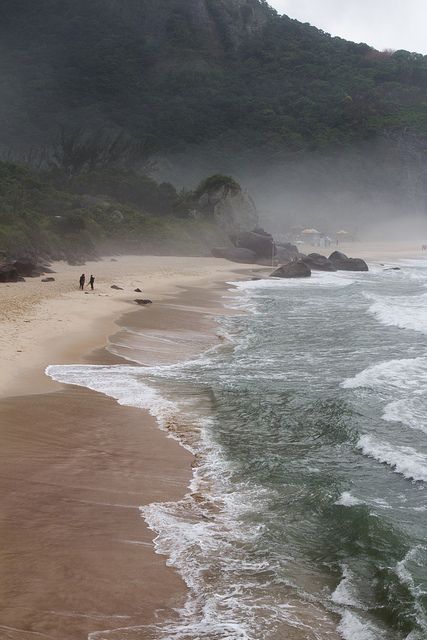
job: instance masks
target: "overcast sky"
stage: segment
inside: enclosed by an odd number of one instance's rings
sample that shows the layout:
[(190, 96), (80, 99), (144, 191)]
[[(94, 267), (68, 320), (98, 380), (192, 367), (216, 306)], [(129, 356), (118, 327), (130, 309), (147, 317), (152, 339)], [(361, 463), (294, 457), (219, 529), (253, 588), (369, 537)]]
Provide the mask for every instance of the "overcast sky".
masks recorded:
[(357, 42), (365, 42), (379, 49), (405, 49), (427, 54), (426, 22), (427, 18), (427, 0), (269, 0), (269, 4), (275, 8), (280, 13), (284, 13), (303, 22), (308, 22), (332, 34)]

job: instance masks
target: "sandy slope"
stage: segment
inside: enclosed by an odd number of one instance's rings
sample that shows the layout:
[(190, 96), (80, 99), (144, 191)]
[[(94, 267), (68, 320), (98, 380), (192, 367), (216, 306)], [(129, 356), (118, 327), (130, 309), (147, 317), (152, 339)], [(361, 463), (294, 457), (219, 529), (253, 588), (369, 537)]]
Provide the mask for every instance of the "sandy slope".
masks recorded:
[[(45, 392), (59, 388), (43, 374), (46, 365), (76, 362), (78, 356), (106, 343), (107, 337), (117, 329), (114, 321), (120, 314), (137, 307), (133, 301), (137, 298), (148, 298), (156, 302), (177, 292), (180, 287), (197, 286), (234, 277), (238, 270), (252, 270), (251, 265), (236, 265), (221, 259), (193, 257), (125, 256), (112, 260), (108, 259), (81, 267), (70, 266), (63, 263), (53, 263), (55, 282), (43, 283), (40, 278), (29, 279), (25, 282), (13, 284), (0, 284), (0, 396)], [(78, 279), (83, 270), (86, 274), (86, 280), (92, 272), (96, 277), (95, 288), (93, 292), (86, 288), (84, 293), (78, 290)], [(113, 284), (123, 287), (123, 291), (111, 289)], [(143, 289), (142, 295), (133, 291), (137, 288)]]

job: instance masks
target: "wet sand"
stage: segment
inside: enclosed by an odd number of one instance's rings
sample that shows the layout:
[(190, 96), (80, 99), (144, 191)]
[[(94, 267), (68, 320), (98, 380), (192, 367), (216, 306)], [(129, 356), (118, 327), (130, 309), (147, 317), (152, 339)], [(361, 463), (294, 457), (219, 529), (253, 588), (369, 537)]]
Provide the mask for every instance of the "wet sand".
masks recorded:
[(0, 597), (1, 604), (0, 637), (21, 640), (34, 637), (70, 640), (88, 637), (89, 632), (150, 624), (166, 615), (173, 615), (171, 608), (183, 604), (185, 587), (174, 571), (165, 566), (165, 558), (154, 554), (151, 534), (139, 513), (139, 506), (164, 499), (174, 500), (181, 497), (191, 475), (191, 456), (177, 443), (160, 432), (154, 420), (140, 410), (120, 406), (112, 399), (78, 388), (70, 388), (63, 391), (44, 395), (5, 399), (0, 402), (1, 446), (1, 516), (0, 520), (1, 562)]

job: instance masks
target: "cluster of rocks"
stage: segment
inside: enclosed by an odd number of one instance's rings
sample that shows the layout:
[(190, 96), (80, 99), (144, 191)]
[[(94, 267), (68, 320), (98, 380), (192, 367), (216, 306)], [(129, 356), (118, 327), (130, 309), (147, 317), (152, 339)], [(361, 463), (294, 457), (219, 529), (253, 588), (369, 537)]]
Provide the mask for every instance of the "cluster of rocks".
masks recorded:
[(273, 237), (261, 228), (257, 228), (252, 231), (245, 231), (230, 235), (230, 239), (234, 246), (230, 247), (217, 247), (212, 249), (212, 255), (215, 257), (224, 258), (234, 262), (253, 264), (257, 264), (271, 266), (273, 258), (277, 253), (278, 248), (283, 249), (283, 259), (289, 259), (298, 255), (298, 249), (292, 245), (288, 246), (293, 248), (291, 252), (286, 252), (285, 245), (275, 245)]
[(328, 257), (316, 253), (312, 253), (306, 256), (299, 254), (299, 257), (284, 264), (274, 271), (270, 276), (285, 278), (310, 277), (312, 270), (334, 272), (342, 270), (347, 271), (352, 271), (365, 272), (369, 270), (368, 266), (364, 260), (360, 258), (351, 258), (336, 250)]
[[(19, 259), (17, 260), (0, 263), (0, 283), (11, 283), (23, 281), (27, 278), (39, 277), (48, 273), (53, 273), (49, 266), (45, 264), (35, 262), (29, 259)], [(53, 277), (48, 279), (44, 279), (43, 281), (54, 281)]]

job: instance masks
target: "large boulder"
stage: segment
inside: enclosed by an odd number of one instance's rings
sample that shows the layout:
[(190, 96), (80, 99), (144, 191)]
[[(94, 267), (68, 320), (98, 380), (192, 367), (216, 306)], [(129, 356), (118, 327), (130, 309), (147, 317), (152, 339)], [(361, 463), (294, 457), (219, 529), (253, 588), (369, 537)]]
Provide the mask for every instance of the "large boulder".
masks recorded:
[(289, 243), (276, 243), (275, 247), (276, 249), (275, 254), (280, 262), (291, 261), (299, 258), (300, 254), (298, 249), (296, 245)]
[(363, 259), (359, 258), (350, 258), (344, 254), (338, 251), (334, 251), (329, 257), (329, 261), (332, 263), (336, 270), (355, 271), (369, 271), (368, 265)]
[(198, 203), (198, 210), (203, 213), (211, 215), (219, 227), (226, 235), (230, 236), (254, 229), (258, 223), (258, 214), (254, 203), (251, 197), (245, 192), (240, 187), (237, 183), (231, 182), (230, 183), (218, 181), (218, 184), (213, 183), (200, 195)]
[(304, 259), (303, 257), (303, 262), (312, 270), (334, 272), (338, 269), (334, 266), (333, 262), (326, 257), (320, 254), (316, 253), (309, 253)]
[(249, 249), (234, 247), (217, 248), (213, 248), (211, 252), (214, 257), (227, 259), (233, 262), (253, 264), (256, 263), (257, 257), (255, 253)]
[(280, 267), (271, 274), (271, 277), (288, 278), (311, 277), (311, 269), (302, 261), (298, 260), (289, 263)]
[(248, 249), (254, 252), (258, 258), (269, 258), (271, 259), (275, 251), (273, 238), (270, 234), (263, 232), (252, 231), (238, 234), (231, 239), (234, 241), (237, 247)]
[(10, 263), (5, 264), (0, 264), (0, 283), (6, 283), (22, 281), (23, 279), (14, 265)]
[(13, 262), (13, 266), (16, 268), (19, 275), (24, 278), (29, 277), (37, 277), (42, 275), (46, 272), (44, 266), (38, 264), (31, 260), (27, 259), (20, 259)]

